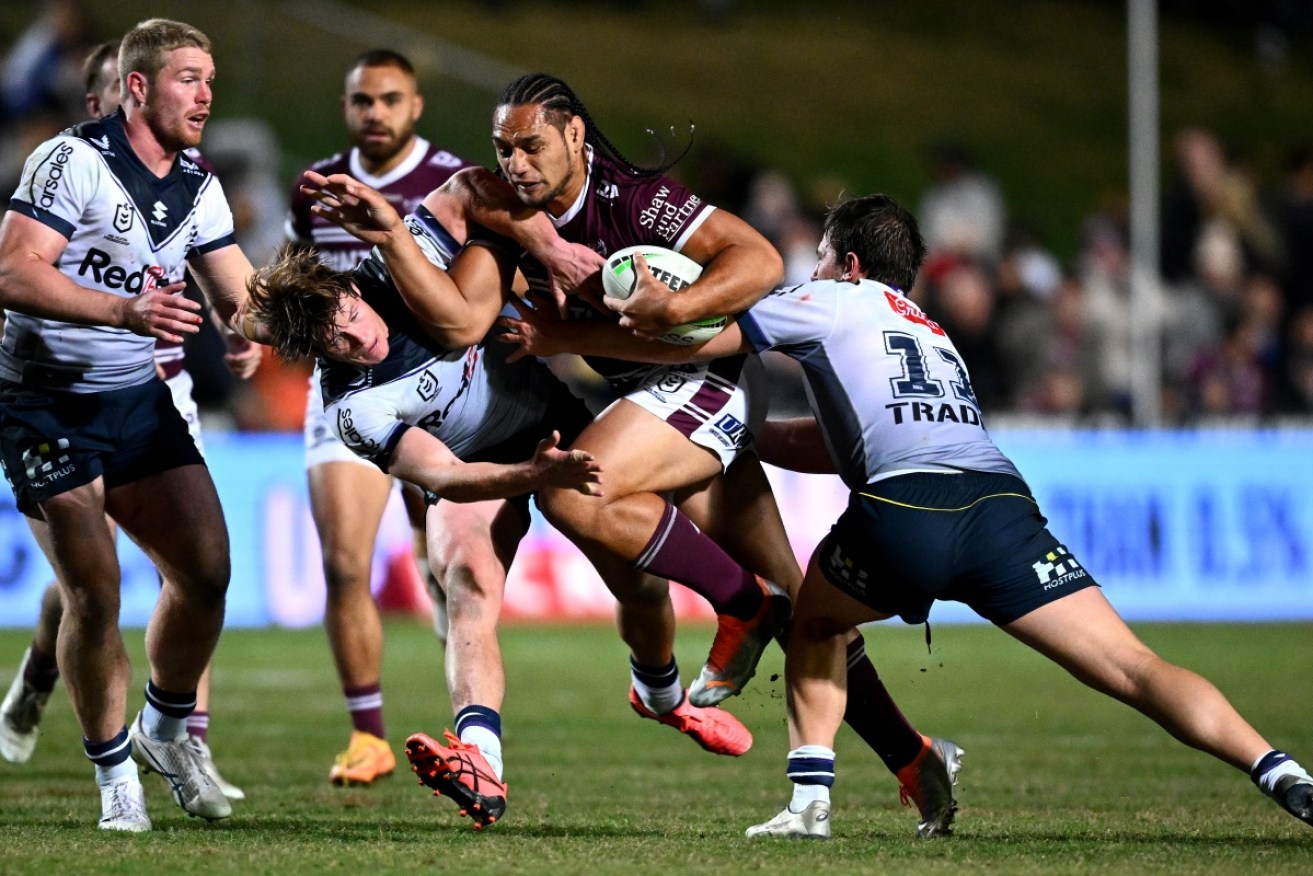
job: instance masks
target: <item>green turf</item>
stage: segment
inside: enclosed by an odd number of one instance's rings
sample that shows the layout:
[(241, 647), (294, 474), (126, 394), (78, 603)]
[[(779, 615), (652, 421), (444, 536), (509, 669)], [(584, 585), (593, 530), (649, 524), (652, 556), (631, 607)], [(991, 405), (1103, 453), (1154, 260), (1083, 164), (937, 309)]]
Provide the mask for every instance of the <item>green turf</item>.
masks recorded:
[[(34, 761), (21, 768), (0, 762), (0, 873), (145, 872), (297, 873), (308, 872), (796, 872), (803, 867), (842, 866), (859, 872), (936, 873), (1248, 873), (1305, 870), (1313, 849), (1313, 831), (1278, 811), (1237, 772), (1176, 744), (1141, 717), (1078, 686), (1055, 668), (990, 628), (937, 627), (934, 654), (927, 656), (919, 628), (876, 627), (866, 634), (886, 680), (921, 728), (959, 741), (969, 752), (959, 792), (962, 808), (955, 837), (927, 842), (913, 838), (914, 814), (899, 805), (895, 784), (853, 736), (841, 736), (833, 841), (827, 844), (744, 840), (743, 827), (774, 814), (787, 798), (780, 657), (771, 653), (752, 689), (729, 705), (757, 735), (755, 749), (739, 760), (712, 757), (665, 727), (638, 719), (625, 703), (625, 651), (608, 627), (518, 626), (502, 635), (510, 684), (505, 719), (510, 805), (505, 820), (480, 834), (403, 772), (369, 789), (339, 790), (326, 783), (327, 768), (349, 732), (320, 631), (234, 631), (225, 634), (218, 656), (211, 742), (222, 771), (250, 794), (231, 820), (210, 826), (181, 815), (153, 775), (145, 780), (154, 833), (110, 836), (95, 830), (97, 796), (66, 697), (56, 694)], [(1313, 759), (1308, 648), (1313, 626), (1147, 626), (1140, 632), (1161, 653), (1209, 675), (1274, 742)], [(439, 654), (424, 626), (398, 621), (389, 625), (385, 677), (388, 722), (395, 742), (417, 729), (436, 734), (450, 719)], [(20, 631), (0, 631), (0, 682), (6, 685), (27, 638)], [(708, 645), (708, 627), (686, 629), (679, 654), (687, 678)], [(139, 682), (143, 682), (140, 632), (128, 633)]]

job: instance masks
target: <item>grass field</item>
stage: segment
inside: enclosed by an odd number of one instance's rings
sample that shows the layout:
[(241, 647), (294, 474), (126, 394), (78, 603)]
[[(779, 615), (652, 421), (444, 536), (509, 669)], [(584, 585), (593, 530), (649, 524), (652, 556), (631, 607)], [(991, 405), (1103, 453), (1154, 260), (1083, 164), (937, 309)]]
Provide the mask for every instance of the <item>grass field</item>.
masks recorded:
[[(769, 654), (753, 687), (730, 705), (756, 735), (755, 748), (739, 760), (712, 757), (669, 729), (636, 718), (626, 703), (625, 651), (607, 626), (518, 626), (502, 635), (510, 685), (504, 716), (510, 806), (502, 823), (476, 834), (446, 801), (430, 797), (405, 771), (367, 790), (333, 789), (325, 773), (349, 732), (321, 631), (234, 630), (225, 634), (218, 656), (211, 742), (222, 771), (250, 795), (230, 820), (208, 826), (176, 810), (157, 776), (145, 777), (153, 833), (112, 836), (96, 830), (97, 796), (66, 696), (55, 694), (34, 760), (21, 768), (0, 762), (0, 873), (216, 873), (395, 872), (797, 873), (804, 868), (897, 873), (1306, 873), (1313, 850), (1313, 833), (1260, 796), (1243, 775), (1175, 743), (1136, 713), (1090, 693), (1036, 656), (988, 627), (938, 627), (928, 656), (920, 629), (889, 626), (867, 630), (867, 641), (889, 685), (921, 729), (957, 740), (969, 753), (959, 787), (961, 810), (955, 837), (916, 841), (914, 812), (900, 807), (895, 782), (853, 736), (840, 737), (833, 840), (827, 844), (745, 840), (743, 827), (772, 816), (788, 798), (780, 655)], [(1151, 625), (1139, 630), (1158, 651), (1211, 677), (1274, 743), (1313, 761), (1309, 659), (1313, 625)], [(389, 624), (384, 683), (389, 731), (395, 743), (417, 729), (436, 734), (451, 720), (438, 650), (424, 625), (394, 621)], [(711, 629), (685, 629), (679, 657), (686, 679), (704, 655)], [(0, 630), (0, 683), (7, 687), (27, 634)], [(128, 633), (138, 684), (145, 684), (140, 632)]]

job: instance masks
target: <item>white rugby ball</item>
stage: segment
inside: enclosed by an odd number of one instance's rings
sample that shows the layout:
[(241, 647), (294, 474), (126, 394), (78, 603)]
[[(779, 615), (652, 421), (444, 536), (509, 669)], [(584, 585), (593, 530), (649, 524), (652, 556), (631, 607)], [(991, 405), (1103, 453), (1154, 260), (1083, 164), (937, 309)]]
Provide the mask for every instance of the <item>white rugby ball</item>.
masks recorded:
[[(648, 267), (655, 277), (677, 293), (697, 280), (702, 271), (702, 266), (678, 252), (653, 245), (644, 244), (625, 248), (609, 256), (602, 275), (603, 286), (607, 295), (623, 299), (628, 298), (637, 283), (633, 256), (640, 252), (647, 261)], [(672, 328), (659, 339), (665, 342), (680, 345), (691, 345), (704, 342), (719, 333), (726, 326), (726, 317), (720, 316), (692, 322)]]

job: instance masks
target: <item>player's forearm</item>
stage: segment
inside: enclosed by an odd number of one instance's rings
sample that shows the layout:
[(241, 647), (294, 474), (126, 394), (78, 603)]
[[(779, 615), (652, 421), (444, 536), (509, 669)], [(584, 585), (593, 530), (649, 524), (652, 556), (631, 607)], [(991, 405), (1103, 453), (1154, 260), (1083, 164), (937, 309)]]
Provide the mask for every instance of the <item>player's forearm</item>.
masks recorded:
[(519, 244), (533, 257), (547, 265), (569, 256), (568, 244), (560, 238), (545, 212), (524, 205), (505, 181), (483, 168), (468, 168), (451, 177), (437, 193), (450, 199), (449, 204), (458, 205), (465, 221), (476, 223)]
[(74, 283), (49, 264), (36, 260), (27, 260), (19, 258), (0, 263), (0, 308), (41, 318), (83, 325), (102, 325), (120, 327), (125, 325), (124, 303), (127, 299), (116, 295), (86, 288)]
[(465, 346), (478, 340), (486, 330), (475, 332), (470, 328), (475, 316), (471, 306), (447, 272), (430, 261), (408, 230), (402, 225), (402, 232), (378, 247), (395, 286), (408, 307), (430, 335), (452, 346)]
[(529, 463), (505, 464), (483, 462), (471, 463), (453, 461), (449, 463), (412, 468), (402, 465), (392, 465), (390, 472), (447, 500), (464, 503), (509, 498), (539, 489), (538, 477)]
[(719, 253), (706, 266), (700, 278), (678, 294), (666, 296), (661, 321), (673, 327), (697, 320), (744, 312), (779, 284), (783, 277), (783, 264), (773, 247), (747, 244), (733, 244)]
[(817, 421), (812, 417), (767, 421), (755, 438), (754, 446), (760, 459), (764, 462), (782, 468), (805, 473), (836, 474), (835, 464), (826, 446)]

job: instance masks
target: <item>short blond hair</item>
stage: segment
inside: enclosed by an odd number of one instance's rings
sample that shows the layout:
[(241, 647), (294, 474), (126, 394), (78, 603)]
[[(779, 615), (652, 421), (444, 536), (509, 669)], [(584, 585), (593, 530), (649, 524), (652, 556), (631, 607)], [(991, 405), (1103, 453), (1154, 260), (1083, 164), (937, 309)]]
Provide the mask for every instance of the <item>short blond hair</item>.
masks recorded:
[(191, 25), (163, 18), (152, 18), (139, 23), (124, 36), (119, 51), (118, 59), (120, 79), (126, 82), (128, 75), (134, 72), (141, 73), (153, 84), (157, 73), (167, 65), (169, 53), (176, 49), (193, 47), (212, 55), (211, 41), (203, 32)]
[(349, 274), (334, 269), (322, 263), (313, 249), (290, 246), (285, 248), (274, 262), (255, 271), (247, 281), (248, 311), (264, 328), (269, 343), (282, 358), (289, 360), (323, 354), (337, 337), (337, 317), (344, 297), (359, 297)]

